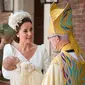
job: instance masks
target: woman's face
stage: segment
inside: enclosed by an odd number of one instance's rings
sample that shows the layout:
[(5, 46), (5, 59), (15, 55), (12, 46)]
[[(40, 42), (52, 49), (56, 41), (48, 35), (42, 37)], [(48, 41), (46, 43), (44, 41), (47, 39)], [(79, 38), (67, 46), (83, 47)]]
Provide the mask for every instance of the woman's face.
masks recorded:
[(32, 43), (33, 34), (32, 23), (28, 22), (26, 22), (22, 24), (19, 31), (17, 35), (17, 38), (18, 36), (20, 41), (19, 42)]

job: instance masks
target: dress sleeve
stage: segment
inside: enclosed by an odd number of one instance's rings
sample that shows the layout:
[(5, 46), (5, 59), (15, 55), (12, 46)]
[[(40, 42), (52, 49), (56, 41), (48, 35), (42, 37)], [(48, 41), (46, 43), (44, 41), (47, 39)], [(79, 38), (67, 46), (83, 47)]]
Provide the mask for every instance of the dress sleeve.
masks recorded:
[[(13, 56), (12, 49), (11, 51), (11, 46), (12, 45), (8, 44), (4, 46), (3, 55), (3, 61), (6, 57), (10, 56)], [(2, 73), (4, 78), (9, 79), (10, 79), (10, 75), (12, 71), (8, 71), (5, 69), (4, 68), (2, 65)]]
[(42, 56), (43, 54), (43, 68), (44, 74), (46, 72), (50, 64), (50, 57), (49, 57), (46, 49), (44, 43), (42, 46), (43, 51), (42, 49), (43, 53)]
[(57, 64), (51, 64), (48, 69), (44, 77), (41, 85), (63, 85), (62, 71), (61, 70), (60, 66)]

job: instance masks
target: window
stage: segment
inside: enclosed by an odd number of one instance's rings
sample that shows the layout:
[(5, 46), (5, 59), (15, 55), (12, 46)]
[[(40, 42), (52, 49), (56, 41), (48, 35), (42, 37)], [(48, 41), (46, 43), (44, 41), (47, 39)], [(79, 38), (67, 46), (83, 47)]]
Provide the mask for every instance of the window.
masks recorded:
[(46, 2), (58, 2), (58, 0), (46, 0)]
[(14, 0), (2, 0), (3, 2), (3, 11), (6, 12), (12, 12), (14, 9)]
[(58, 0), (40, 0), (41, 3), (47, 4), (48, 2), (48, 4), (54, 2), (58, 3), (60, 1)]

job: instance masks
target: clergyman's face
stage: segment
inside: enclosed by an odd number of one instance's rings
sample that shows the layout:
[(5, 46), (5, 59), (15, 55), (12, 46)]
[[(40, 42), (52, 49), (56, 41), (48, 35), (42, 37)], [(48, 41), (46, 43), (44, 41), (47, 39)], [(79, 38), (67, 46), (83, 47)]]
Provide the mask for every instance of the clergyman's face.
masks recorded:
[(22, 24), (19, 31), (17, 35), (17, 37), (19, 37), (20, 42), (31, 43), (32, 43), (33, 33), (32, 27), (32, 23), (28, 22), (26, 22)]
[(53, 49), (56, 49), (57, 45), (59, 40), (58, 41), (58, 36), (56, 35), (52, 35), (54, 36), (48, 37), (48, 40), (51, 42)]

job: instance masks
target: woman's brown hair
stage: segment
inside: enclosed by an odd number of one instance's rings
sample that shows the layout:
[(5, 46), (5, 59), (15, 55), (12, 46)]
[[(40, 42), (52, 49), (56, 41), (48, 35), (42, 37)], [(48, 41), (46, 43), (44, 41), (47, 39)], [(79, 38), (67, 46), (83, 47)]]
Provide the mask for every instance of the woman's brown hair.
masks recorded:
[(32, 23), (32, 20), (29, 18), (27, 17), (21, 20), (23, 21), (20, 23), (18, 23), (18, 26), (16, 26), (15, 34), (14, 34), (13, 38), (15, 42), (19, 43), (19, 39), (16, 35), (19, 31), (22, 24), (26, 22), (28, 22)]

